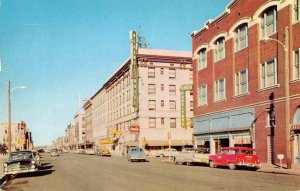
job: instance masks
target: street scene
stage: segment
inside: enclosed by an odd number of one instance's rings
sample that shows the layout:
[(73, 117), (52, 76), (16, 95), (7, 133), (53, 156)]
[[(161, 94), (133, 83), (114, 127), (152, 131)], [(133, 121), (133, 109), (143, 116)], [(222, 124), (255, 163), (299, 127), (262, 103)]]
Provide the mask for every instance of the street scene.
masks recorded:
[[(57, 157), (50, 157), (50, 153), (44, 153), (42, 158), (46, 168), (42, 172), (33, 174), (28, 176), (19, 175), (7, 183), (3, 188), (5, 190), (21, 190), (25, 191), (34, 190), (42, 190), (46, 191), (59, 190), (73, 190), (75, 191), (88, 190), (92, 191), (101, 190), (163, 190), (169, 191), (174, 190), (233, 190), (251, 190), (255, 191), (264, 190), (270, 190), (274, 191), (281, 190), (299, 190), (299, 176), (288, 175), (239, 170), (240, 171), (230, 171), (224, 168), (214, 169), (202, 165), (192, 166), (178, 165), (168, 162), (168, 158), (151, 158), (146, 162), (129, 162), (123, 157), (101, 157), (90, 155), (67, 153)], [(87, 159), (90, 162), (86, 163)]]
[(100, 0), (0, 0), (0, 191), (97, 190), (264, 190), (300, 191), (300, 0), (185, 0), (144, 1)]

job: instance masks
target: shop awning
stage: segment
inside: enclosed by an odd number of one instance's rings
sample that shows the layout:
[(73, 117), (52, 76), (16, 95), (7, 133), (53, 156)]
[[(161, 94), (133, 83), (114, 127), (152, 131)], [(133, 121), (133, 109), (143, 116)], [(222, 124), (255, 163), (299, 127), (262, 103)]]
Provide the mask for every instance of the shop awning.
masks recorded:
[(194, 133), (194, 135), (208, 135), (215, 134), (224, 133), (237, 132), (244, 131), (248, 131), (252, 128), (250, 127), (243, 127), (239, 128), (231, 128), (225, 129), (211, 130), (204, 132), (198, 133)]
[(115, 142), (112, 140), (100, 140), (100, 142), (98, 143), (103, 144), (113, 144)]
[(139, 143), (135, 141), (127, 141), (126, 143), (125, 141), (125, 146), (139, 146)]
[(118, 130), (112, 130), (111, 133), (113, 135), (118, 135), (122, 134), (122, 132)]
[[(168, 146), (169, 144), (169, 142), (167, 141), (154, 140), (150, 140), (145, 143), (149, 146)], [(171, 146), (180, 146), (191, 145), (192, 143), (191, 141), (183, 140), (172, 140), (171, 142)]]

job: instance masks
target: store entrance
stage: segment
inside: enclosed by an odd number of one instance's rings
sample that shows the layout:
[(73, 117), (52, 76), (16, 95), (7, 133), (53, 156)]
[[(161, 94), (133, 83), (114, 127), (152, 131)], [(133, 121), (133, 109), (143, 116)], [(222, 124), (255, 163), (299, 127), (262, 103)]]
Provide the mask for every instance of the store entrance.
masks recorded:
[(226, 139), (219, 139), (215, 140), (215, 149), (216, 153), (219, 153), (220, 152), (222, 147), (229, 147), (229, 139), (228, 138)]

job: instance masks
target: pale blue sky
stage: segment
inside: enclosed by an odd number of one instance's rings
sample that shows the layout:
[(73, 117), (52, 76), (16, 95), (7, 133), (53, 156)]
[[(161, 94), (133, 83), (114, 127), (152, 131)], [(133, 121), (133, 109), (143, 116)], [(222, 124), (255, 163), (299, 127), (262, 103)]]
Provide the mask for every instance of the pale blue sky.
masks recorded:
[(24, 120), (33, 133), (33, 138), (36, 145), (50, 144), (57, 136), (62, 136), (67, 125), (72, 122), (73, 116), (79, 109), (79, 94), (82, 99), (91, 97), (130, 55), (129, 30), (137, 30), (141, 26), (144, 36), (152, 49), (192, 50), (190, 33), (203, 27), (205, 22), (209, 19), (214, 18), (224, 11), (230, 0), (101, 0), (0, 0), (0, 57), (2, 61), (2, 70), (0, 74), (0, 122), (7, 122), (7, 94), (8, 80), (11, 80), (12, 87), (23, 85), (28, 89), (15, 89), (12, 93), (12, 122)]

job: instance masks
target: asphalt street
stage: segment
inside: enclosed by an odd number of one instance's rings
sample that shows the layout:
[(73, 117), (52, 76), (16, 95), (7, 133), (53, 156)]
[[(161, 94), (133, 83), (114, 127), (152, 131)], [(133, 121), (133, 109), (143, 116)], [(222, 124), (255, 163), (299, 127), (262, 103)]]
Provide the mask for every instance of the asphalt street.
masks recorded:
[(230, 170), (223, 168), (211, 168), (204, 166), (194, 166), (176, 165), (171, 163), (165, 162), (168, 159), (156, 158), (149, 158), (149, 162), (129, 162), (123, 157), (102, 157), (90, 155), (84, 155), (68, 153), (58, 157), (50, 157), (50, 154), (44, 152), (42, 160), (44, 168), (42, 172), (36, 173), (29, 175), (19, 175), (14, 177), (5, 184), (2, 189), (6, 191), (102, 191), (130, 191), (134, 190), (153, 191), (190, 191), (194, 190), (241, 191), (257, 191), (261, 190), (284, 191), (300, 191), (300, 176), (280, 174), (267, 173), (245, 170)]

